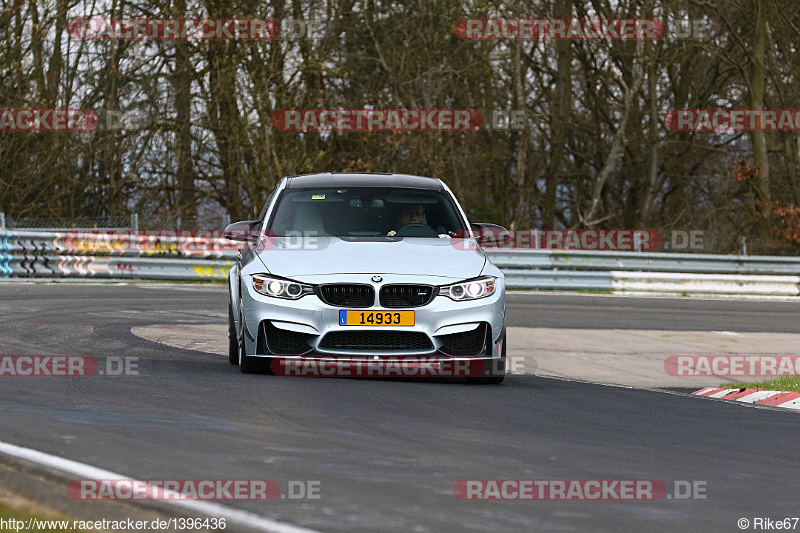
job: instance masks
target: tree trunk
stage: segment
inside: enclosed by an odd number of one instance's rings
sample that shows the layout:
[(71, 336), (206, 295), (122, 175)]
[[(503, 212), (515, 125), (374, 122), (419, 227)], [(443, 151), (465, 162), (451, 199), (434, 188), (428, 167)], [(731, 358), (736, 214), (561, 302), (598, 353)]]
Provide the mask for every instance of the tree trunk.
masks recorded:
[[(754, 0), (756, 11), (756, 21), (751, 60), (752, 64), (752, 71), (749, 89), (750, 93), (750, 109), (763, 109), (766, 80), (765, 75), (765, 59), (767, 31), (766, 8), (759, 0)], [(750, 136), (754, 151), (755, 164), (759, 171), (755, 178), (754, 195), (754, 202), (762, 202), (762, 208), (754, 204), (755, 213), (761, 212), (765, 215), (769, 215), (770, 190), (769, 167), (766, 133), (762, 131), (751, 131)], [(761, 237), (767, 237), (769, 230), (769, 220), (761, 217), (758, 222), (758, 232)]]
[[(543, 228), (555, 228), (556, 195), (558, 184), (558, 178), (566, 142), (566, 134), (569, 127), (569, 119), (571, 107), (572, 61), (572, 43), (568, 40), (556, 40), (558, 70), (556, 83), (554, 107), (551, 117), (551, 152), (548, 164), (545, 171), (545, 199), (542, 218)], [(554, 13), (555, 18), (569, 18), (572, 14), (572, 0), (564, 0), (556, 5)]]
[(656, 48), (655, 44), (647, 43), (650, 50), (648, 57), (649, 62), (647, 67), (648, 89), (648, 130), (647, 134), (649, 151), (648, 156), (647, 178), (644, 196), (642, 200), (639, 227), (647, 227), (650, 223), (651, 216), (657, 183), (659, 162), (658, 155), (658, 129), (659, 125), (657, 83), (657, 61), (654, 56)]
[[(527, 149), (531, 130), (527, 127), (520, 132), (520, 137), (518, 149), (516, 170), (517, 196), (517, 204), (514, 215), (512, 219), (512, 228), (518, 228), (526, 218), (522, 215), (527, 206), (528, 193), (526, 181)], [(518, 110), (526, 110), (525, 97), (523, 86), (523, 70), (521, 58), (521, 45), (517, 41), (515, 48), (515, 96), (516, 106)]]
[(625, 84), (623, 74), (621, 74), (621, 83), (624, 89), (623, 104), (620, 121), (614, 136), (611, 147), (601, 170), (593, 183), (590, 206), (588, 211), (582, 218), (582, 224), (590, 228), (599, 221), (594, 220), (599, 208), (603, 189), (607, 180), (615, 168), (622, 154), (626, 143), (625, 134), (629, 117), (633, 108), (634, 100), (642, 85), (644, 76), (641, 64), (641, 40), (637, 47), (637, 53), (632, 64), (634, 64), (632, 78), (629, 85)]
[[(180, 216), (190, 218), (196, 216), (196, 192), (194, 182), (195, 178), (192, 164), (191, 141), (191, 88), (193, 67), (190, 56), (189, 42), (184, 40), (178, 40), (173, 43), (175, 47), (175, 75), (173, 81), (173, 91), (175, 95), (176, 117), (175, 134), (177, 169), (177, 180), (179, 193), (177, 205)], [(175, 0), (175, 16), (181, 18), (186, 17), (186, 0)]]
[[(219, 163), (225, 188), (224, 206), (233, 219), (243, 219), (247, 211), (243, 203), (243, 165), (240, 148), (240, 138), (242, 134), (242, 121), (236, 98), (237, 88), (236, 70), (238, 62), (238, 41), (218, 41), (209, 43), (207, 50), (209, 77), (209, 112), (211, 127), (217, 146)], [(207, 5), (210, 16), (216, 18), (230, 16), (229, 6), (221, 0), (208, 0)]]

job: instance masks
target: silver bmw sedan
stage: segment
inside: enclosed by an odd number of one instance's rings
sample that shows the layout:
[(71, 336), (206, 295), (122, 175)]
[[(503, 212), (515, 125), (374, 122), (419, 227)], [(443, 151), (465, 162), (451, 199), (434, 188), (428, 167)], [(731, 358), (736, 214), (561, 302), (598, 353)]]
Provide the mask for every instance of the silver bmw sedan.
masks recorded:
[(270, 372), (276, 360), (309, 359), (368, 361), (420, 359), (439, 362), (480, 361), (482, 370), (464, 375), (470, 383), (501, 383), (505, 373), (505, 291), (503, 275), (481, 250), (465, 214), (449, 188), (439, 179), (397, 174), (336, 174), (326, 173), (283, 178), (269, 196), (258, 220), (238, 222), (226, 228), (226, 238), (244, 242), (229, 275), (229, 360), (246, 373)]

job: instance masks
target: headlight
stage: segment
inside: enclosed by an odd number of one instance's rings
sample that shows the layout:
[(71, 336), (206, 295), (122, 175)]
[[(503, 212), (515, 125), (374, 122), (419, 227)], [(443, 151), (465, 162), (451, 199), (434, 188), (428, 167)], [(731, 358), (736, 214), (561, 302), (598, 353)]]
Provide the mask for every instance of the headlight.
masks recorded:
[(259, 293), (267, 296), (286, 299), (295, 300), (313, 292), (313, 286), (289, 280), (262, 275), (253, 275), (253, 288)]
[(448, 297), (453, 300), (458, 301), (474, 300), (490, 296), (496, 291), (496, 278), (492, 277), (483, 277), (467, 281), (446, 286), (440, 288), (439, 294)]

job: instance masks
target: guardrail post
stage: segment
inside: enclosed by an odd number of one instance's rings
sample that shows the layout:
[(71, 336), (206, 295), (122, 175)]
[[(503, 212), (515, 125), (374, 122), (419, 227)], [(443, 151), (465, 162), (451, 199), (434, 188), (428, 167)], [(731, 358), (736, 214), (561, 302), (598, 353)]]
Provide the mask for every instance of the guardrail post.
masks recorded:
[(0, 229), (5, 229), (6, 227), (5, 214), (4, 212), (0, 212)]
[(746, 237), (742, 236), (740, 240), (740, 255), (743, 256), (747, 256), (747, 252)]
[(131, 227), (134, 231), (138, 231), (139, 227), (139, 222), (138, 213), (132, 213), (131, 216)]

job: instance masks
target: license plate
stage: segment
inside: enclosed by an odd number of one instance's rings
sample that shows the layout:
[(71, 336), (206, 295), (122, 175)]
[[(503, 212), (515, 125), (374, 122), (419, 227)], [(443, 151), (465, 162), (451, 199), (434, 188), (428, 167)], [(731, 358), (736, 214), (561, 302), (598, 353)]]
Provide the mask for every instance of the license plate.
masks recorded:
[(413, 326), (415, 323), (415, 311), (364, 311), (342, 310), (339, 313), (339, 324), (343, 326)]

